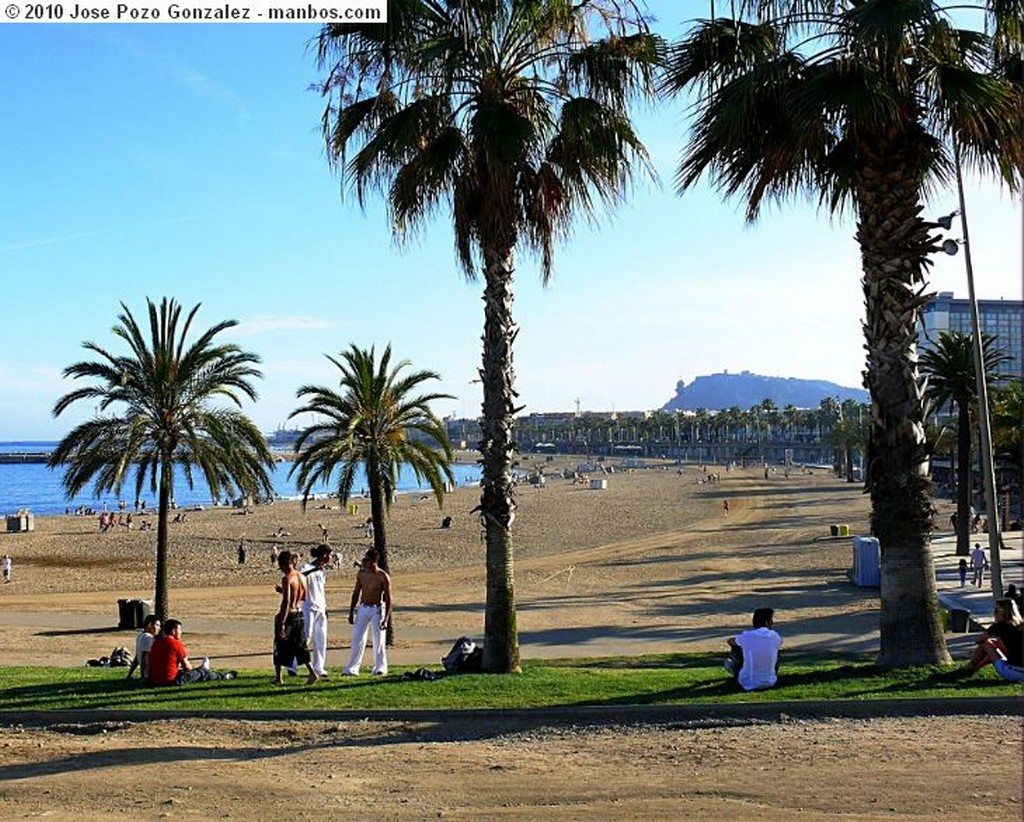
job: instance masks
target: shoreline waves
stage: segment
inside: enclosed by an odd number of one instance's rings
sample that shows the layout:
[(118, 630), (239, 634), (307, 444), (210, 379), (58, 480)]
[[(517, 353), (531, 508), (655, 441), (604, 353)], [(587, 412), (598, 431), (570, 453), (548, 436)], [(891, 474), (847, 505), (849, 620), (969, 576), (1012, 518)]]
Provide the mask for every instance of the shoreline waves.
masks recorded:
[[(77, 511), (91, 511), (96, 514), (105, 511), (137, 513), (133, 495), (134, 483), (125, 483), (120, 500), (115, 494), (94, 495), (91, 488), (72, 498), (65, 497), (62, 484), (63, 469), (49, 469), (44, 462), (26, 461), (5, 463), (0, 459), (0, 515), (11, 516), (26, 511), (36, 516), (72, 515)], [(230, 499), (216, 506), (205, 482), (197, 475), (194, 489), (188, 488), (182, 474), (175, 472), (175, 499), (179, 510), (195, 510), (200, 506), (204, 508), (232, 508)], [(300, 501), (303, 495), (290, 476), (291, 461), (277, 460), (271, 477), (276, 501)], [(0, 441), (0, 454), (43, 453), (53, 449), (55, 442), (35, 441)], [(480, 468), (476, 463), (461, 460), (451, 463), (456, 487), (471, 486), (479, 482)], [(412, 494), (430, 492), (417, 483), (412, 472), (403, 470), (399, 476), (397, 494)], [(325, 485), (316, 490), (311, 500), (337, 499), (336, 490)], [(155, 493), (148, 492), (140, 498), (151, 511)], [(360, 470), (354, 487), (361, 490), (366, 486), (365, 477)]]

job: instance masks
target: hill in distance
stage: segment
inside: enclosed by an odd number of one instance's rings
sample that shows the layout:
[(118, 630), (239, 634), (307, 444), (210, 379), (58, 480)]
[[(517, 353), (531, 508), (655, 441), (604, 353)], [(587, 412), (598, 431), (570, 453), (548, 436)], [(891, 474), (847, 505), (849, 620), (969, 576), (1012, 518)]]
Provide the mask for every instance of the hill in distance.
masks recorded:
[(837, 398), (840, 402), (850, 399), (860, 403), (868, 402), (868, 392), (858, 388), (844, 387), (829, 381), (765, 376), (744, 371), (737, 374), (721, 373), (696, 377), (687, 387), (682, 380), (677, 383), (675, 396), (662, 407), (668, 411), (705, 409), (709, 410), (723, 410), (734, 406), (746, 410), (761, 403), (765, 399), (771, 399), (780, 410), (789, 405), (804, 409), (819, 407), (821, 401), (829, 397)]

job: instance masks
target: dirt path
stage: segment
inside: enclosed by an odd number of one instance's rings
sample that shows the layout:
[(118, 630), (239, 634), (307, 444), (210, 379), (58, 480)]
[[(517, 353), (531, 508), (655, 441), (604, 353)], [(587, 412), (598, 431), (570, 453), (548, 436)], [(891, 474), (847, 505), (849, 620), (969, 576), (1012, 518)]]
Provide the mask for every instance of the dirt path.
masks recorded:
[[(1020, 818), (1021, 722), (1004, 718), (943, 718), (812, 721), (696, 727), (524, 728), (499, 723), (487, 728), (452, 721), (440, 727), (405, 723), (368, 724), (175, 721), (106, 728), (72, 727), (54, 731), (0, 731), (0, 817), (70, 819), (322, 819), (326, 818), (435, 819), (642, 819), (861, 820), (924, 819), (979, 820)], [(992, 762), (985, 779), (969, 763)]]

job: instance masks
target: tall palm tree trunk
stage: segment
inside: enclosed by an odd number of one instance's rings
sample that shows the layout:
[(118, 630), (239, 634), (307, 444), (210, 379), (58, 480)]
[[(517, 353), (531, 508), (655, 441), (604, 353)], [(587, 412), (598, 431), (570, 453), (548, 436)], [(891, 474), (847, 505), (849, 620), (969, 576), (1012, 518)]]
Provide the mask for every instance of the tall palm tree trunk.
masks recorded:
[(969, 400), (962, 401), (958, 400), (957, 471), (957, 497), (956, 556), (969, 556), (970, 550), (972, 482), (971, 431)]
[(881, 544), (881, 650), (878, 663), (884, 667), (949, 663), (939, 616), (930, 541), (932, 505), (927, 466), (923, 404), (917, 373), (916, 332), (918, 314), (923, 301), (923, 275), (931, 243), (926, 225), (920, 218), (917, 145), (919, 134), (894, 131), (887, 137), (857, 146), (865, 159), (858, 183), (858, 241), (861, 247), (866, 308), (865, 333), (867, 353), (866, 381), (871, 397), (870, 437), (868, 446), (872, 531)]
[(482, 669), (494, 673), (509, 673), (519, 671), (519, 651), (514, 591), (512, 523), (515, 509), (512, 481), (512, 468), (515, 447), (514, 434), (515, 397), (512, 347), (517, 331), (512, 315), (514, 274), (512, 244), (501, 244), (505, 251), (496, 253), (484, 249), (484, 328), (481, 376), (483, 392), (482, 440), (479, 447), (482, 455), (482, 467), (480, 511), (486, 539), (486, 602)]
[[(380, 482), (370, 480), (370, 491), (371, 516), (373, 524), (373, 546), (378, 554), (378, 566), (386, 573), (390, 573), (386, 531), (385, 490)], [(388, 618), (385, 630), (385, 645), (391, 647), (394, 643), (394, 636), (393, 613)]]
[(155, 612), (162, 622), (170, 616), (169, 606), (167, 570), (168, 566), (168, 524), (171, 499), (171, 492), (173, 465), (166, 462), (161, 465), (160, 472), (158, 495), (155, 591)]

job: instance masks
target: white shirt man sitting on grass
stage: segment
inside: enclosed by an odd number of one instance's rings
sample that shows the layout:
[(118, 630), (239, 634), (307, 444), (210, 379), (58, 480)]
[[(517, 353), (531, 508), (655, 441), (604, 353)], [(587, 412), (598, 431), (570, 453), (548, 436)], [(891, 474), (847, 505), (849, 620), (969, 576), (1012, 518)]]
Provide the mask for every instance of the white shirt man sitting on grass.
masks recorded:
[(765, 607), (754, 610), (752, 621), (753, 628), (727, 640), (731, 650), (729, 658), (725, 661), (725, 668), (734, 676), (741, 687), (747, 691), (769, 688), (777, 683), (778, 655), (783, 640), (773, 627), (773, 609)]

